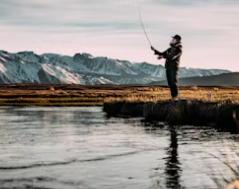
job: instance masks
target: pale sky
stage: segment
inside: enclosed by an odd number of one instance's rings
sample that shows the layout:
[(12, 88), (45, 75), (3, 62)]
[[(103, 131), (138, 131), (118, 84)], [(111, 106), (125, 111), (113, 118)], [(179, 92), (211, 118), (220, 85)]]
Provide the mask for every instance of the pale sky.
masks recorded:
[(226, 69), (234, 71), (239, 71), (238, 55), (239, 55), (239, 0), (0, 0), (0, 49), (8, 51), (13, 53), (21, 51), (33, 51), (38, 54), (47, 53), (56, 53), (73, 56), (76, 53), (89, 53), (96, 57), (101, 56), (118, 59), (127, 60), (134, 62), (145, 62), (156, 64), (164, 64), (164, 60), (159, 61), (150, 49), (150, 47), (141, 27), (138, 14), (138, 9), (140, 9), (143, 22), (146, 30), (153, 46), (160, 51), (167, 50), (172, 35), (178, 34), (182, 36), (183, 52), (181, 63), (181, 67), (204, 68), (211, 68)]

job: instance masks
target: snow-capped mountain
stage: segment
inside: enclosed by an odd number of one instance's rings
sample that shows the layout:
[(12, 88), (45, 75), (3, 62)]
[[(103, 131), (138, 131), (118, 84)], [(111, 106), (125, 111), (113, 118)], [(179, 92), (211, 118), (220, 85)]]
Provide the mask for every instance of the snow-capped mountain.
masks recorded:
[[(106, 58), (108, 57), (93, 57), (92, 55), (84, 53), (82, 54), (79, 53), (72, 57), (63, 55), (46, 53), (47, 54), (38, 55), (31, 51), (27, 51), (16, 53), (10, 53), (6, 51), (0, 51), (0, 84), (19, 83), (53, 84), (70, 84), (70, 83), (86, 85), (103, 84), (147, 84), (156, 81), (160, 81), (165, 79), (165, 68), (161, 65), (150, 64), (145, 62), (141, 63), (132, 63), (128, 61)], [(185, 68), (180, 68), (179, 77), (206, 76), (217, 75), (223, 73), (228, 73), (231, 71), (225, 70), (213, 70)]]

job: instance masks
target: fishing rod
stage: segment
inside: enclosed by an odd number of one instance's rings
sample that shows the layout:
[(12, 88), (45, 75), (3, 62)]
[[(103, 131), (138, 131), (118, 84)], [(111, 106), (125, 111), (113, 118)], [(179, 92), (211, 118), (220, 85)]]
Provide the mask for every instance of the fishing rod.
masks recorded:
[(151, 47), (152, 47), (152, 45), (146, 32), (143, 24), (140, 12), (140, 9), (138, 9), (139, 17), (141, 25), (143, 29), (145, 35)]

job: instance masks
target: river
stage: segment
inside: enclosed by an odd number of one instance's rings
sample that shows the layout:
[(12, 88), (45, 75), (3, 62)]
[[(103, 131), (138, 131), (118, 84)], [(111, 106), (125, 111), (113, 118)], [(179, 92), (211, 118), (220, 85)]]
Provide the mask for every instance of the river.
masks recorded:
[(186, 126), (170, 127), (161, 123), (144, 123), (141, 118), (124, 119), (120, 118), (107, 118), (101, 107), (41, 107), (31, 108), (1, 107), (0, 113), (0, 188), (69, 189), (146, 189), (167, 188), (171, 189), (180, 188), (219, 188), (212, 179), (232, 176), (230, 169), (221, 162), (226, 160), (237, 161), (237, 136), (227, 133), (218, 131), (210, 127)]

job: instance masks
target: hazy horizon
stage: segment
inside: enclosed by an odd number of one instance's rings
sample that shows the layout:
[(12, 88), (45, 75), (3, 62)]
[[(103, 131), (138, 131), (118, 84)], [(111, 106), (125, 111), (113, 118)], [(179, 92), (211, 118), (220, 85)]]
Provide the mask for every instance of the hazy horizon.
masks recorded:
[(46, 0), (21, 0), (21, 2), (14, 0), (1, 0), (0, 3), (0, 35), (1, 45), (0, 49), (13, 53), (24, 51), (32, 51), (37, 54), (50, 53), (54, 53), (72, 56), (77, 53), (88, 53), (96, 57), (106, 57), (114, 59), (127, 60), (133, 62), (146, 62), (154, 64), (164, 64), (164, 60), (158, 60), (151, 50), (140, 24), (138, 14), (138, 9), (140, 9), (143, 22), (152, 44), (157, 49), (161, 51), (166, 50), (172, 35), (178, 34), (182, 36), (183, 52), (182, 58), (180, 66), (184, 67), (208, 69), (224, 69), (234, 71), (239, 71), (239, 67), (236, 62), (239, 45), (237, 41), (239, 30), (238, 20), (239, 16), (239, 1), (233, 0), (198, 0), (196, 3), (189, 0), (176, 1), (170, 0), (125, 0), (121, 1), (111, 0), (52, 0), (49, 2)]

